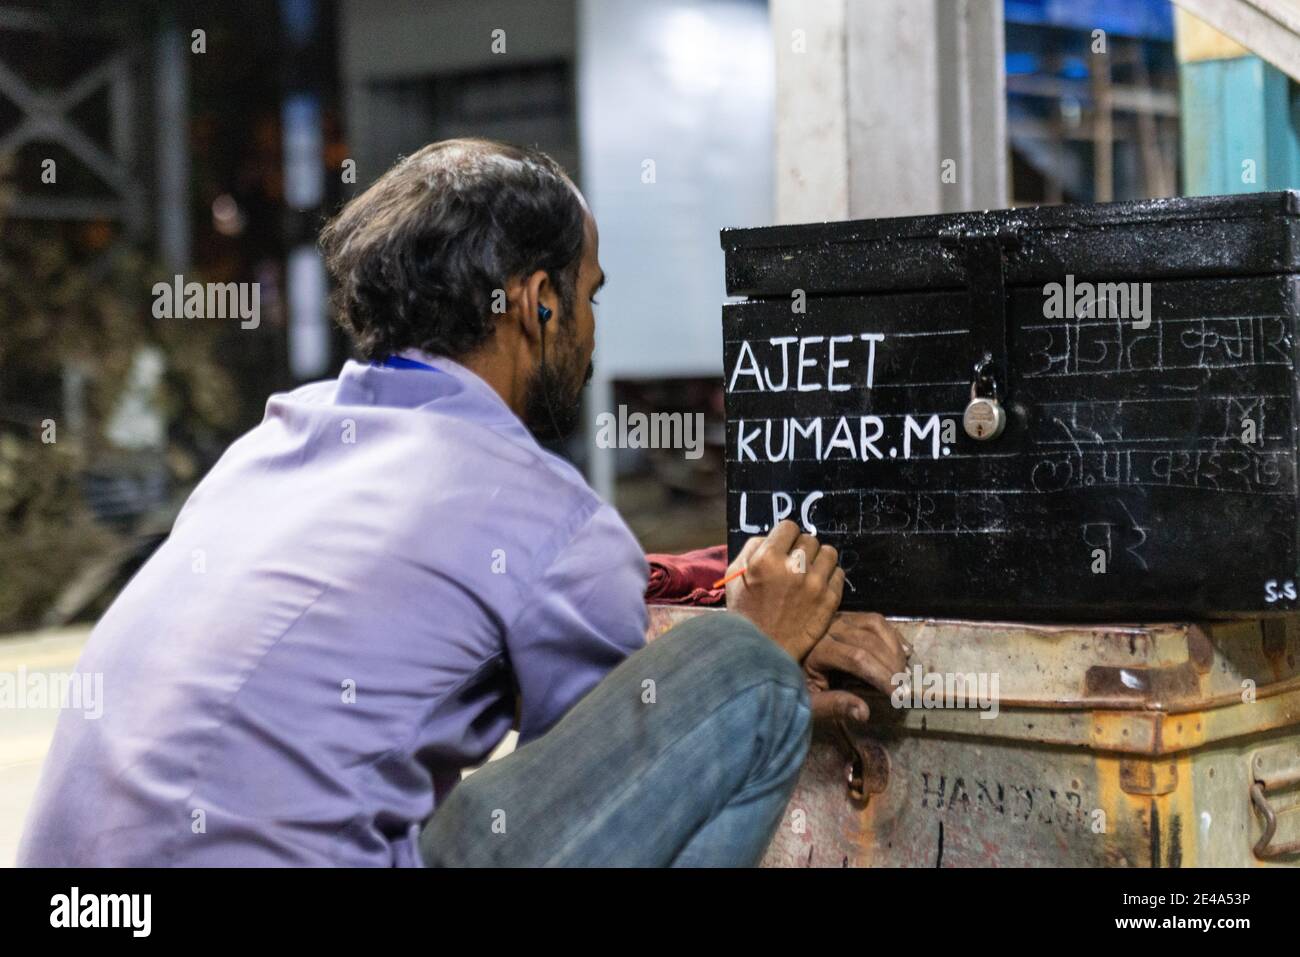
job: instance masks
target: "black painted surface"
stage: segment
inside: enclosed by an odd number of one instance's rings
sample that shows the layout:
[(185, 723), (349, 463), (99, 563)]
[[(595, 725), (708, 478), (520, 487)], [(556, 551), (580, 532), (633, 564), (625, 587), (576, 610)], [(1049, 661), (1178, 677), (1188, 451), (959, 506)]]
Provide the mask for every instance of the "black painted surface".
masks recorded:
[[(806, 496), (820, 492), (807, 516), (820, 538), (839, 547), (850, 585), (844, 606), (897, 614), (1073, 620), (1110, 620), (1265, 613), (1296, 608), (1297, 550), (1296, 407), (1297, 203), (1288, 193), (723, 232), (729, 290), (753, 297), (723, 308), (727, 402), (728, 510), (731, 550), (772, 524), (772, 493), (789, 495), (797, 519)], [(1045, 317), (1043, 284), (1064, 282), (1068, 272), (1079, 282), (1151, 280), (1150, 327), (1135, 328), (1133, 319)], [(989, 443), (969, 439), (960, 428), (974, 364), (986, 350), (995, 354), (1009, 419), (1004, 435)], [(805, 346), (804, 384), (819, 390), (796, 391), (798, 342), (788, 349), (788, 389), (780, 392), (783, 353), (768, 340), (781, 336), (824, 337)], [(975, 245), (1001, 233), (1005, 250), (1001, 285), (986, 243), (972, 255)], [(850, 389), (827, 391), (830, 336), (854, 336), (838, 343), (833, 383)], [(821, 432), (822, 460), (817, 458), (815, 433), (786, 444), (791, 422)], [(752, 374), (744, 341), (766, 376), (761, 392)], [(791, 311), (793, 289), (807, 291), (806, 314)], [(867, 388), (871, 344), (857, 337), (880, 334)], [(1252, 421), (1258, 441), (1242, 441)]]

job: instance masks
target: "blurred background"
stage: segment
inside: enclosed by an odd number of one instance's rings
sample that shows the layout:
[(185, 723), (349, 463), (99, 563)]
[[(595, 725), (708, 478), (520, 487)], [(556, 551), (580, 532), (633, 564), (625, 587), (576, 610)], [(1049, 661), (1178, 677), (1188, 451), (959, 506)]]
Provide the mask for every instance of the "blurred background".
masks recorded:
[[(189, 491), (233, 439), (259, 421), (268, 395), (336, 372), (349, 350), (329, 315), (327, 282), (314, 243), (323, 220), (403, 156), (436, 139), (472, 134), (541, 146), (572, 172), (597, 216), (608, 285), (600, 297), (597, 353), (585, 429), (562, 449), (620, 509), (648, 551), (682, 550), (724, 541), (720, 227), (1300, 187), (1300, 5), (1290, 0), (1026, 0), (226, 0), (208, 3), (113, 0), (0, 1), (0, 636), (0, 671), (38, 660), (71, 667), (87, 627), (164, 536)], [(595, 449), (594, 415), (618, 409), (704, 413), (707, 451), (695, 461), (676, 450)], [(45, 717), (1, 715), (0, 863), (11, 859), (17, 815), (49, 734)], [(260, 321), (154, 318), (152, 285), (180, 275), (185, 281), (259, 283)]]

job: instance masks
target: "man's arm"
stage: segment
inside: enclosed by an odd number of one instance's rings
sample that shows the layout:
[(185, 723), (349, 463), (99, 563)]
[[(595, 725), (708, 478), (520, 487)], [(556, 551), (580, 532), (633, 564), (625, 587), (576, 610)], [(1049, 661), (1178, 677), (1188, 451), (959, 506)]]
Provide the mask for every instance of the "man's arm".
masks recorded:
[(530, 601), (507, 630), (506, 643), (518, 689), (517, 724), (521, 745), (545, 732), (612, 669), (645, 644), (646, 616), (644, 600), (648, 569), (643, 555), (631, 534), (612, 507), (602, 504), (559, 552), (536, 583)]

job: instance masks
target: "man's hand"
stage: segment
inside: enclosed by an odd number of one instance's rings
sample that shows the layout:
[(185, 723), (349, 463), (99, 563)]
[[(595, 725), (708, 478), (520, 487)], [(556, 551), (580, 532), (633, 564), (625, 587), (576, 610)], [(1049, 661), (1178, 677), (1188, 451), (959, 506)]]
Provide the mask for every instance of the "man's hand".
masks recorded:
[(767, 536), (750, 539), (728, 569), (728, 573), (745, 567), (744, 575), (727, 584), (726, 608), (745, 616), (801, 663), (825, 633), (840, 603), (844, 584), (844, 572), (838, 566), (838, 555), (833, 547), (820, 544), (815, 537), (802, 532), (795, 522), (786, 520), (779, 523)]
[(894, 689), (893, 676), (905, 672), (911, 650), (895, 627), (877, 613), (839, 618), (831, 624), (825, 636), (815, 646), (804, 663), (814, 720), (836, 718), (863, 724), (869, 716), (868, 705), (849, 690), (830, 690), (831, 675), (837, 672), (857, 679), (889, 695)]

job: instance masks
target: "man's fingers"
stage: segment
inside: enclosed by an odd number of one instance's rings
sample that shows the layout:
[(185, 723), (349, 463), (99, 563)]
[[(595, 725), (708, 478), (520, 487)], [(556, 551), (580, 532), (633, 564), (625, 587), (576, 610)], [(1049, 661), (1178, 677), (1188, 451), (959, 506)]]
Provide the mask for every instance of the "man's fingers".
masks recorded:
[(824, 582), (810, 575), (806, 585), (816, 596), (812, 612), (807, 619), (810, 631), (821, 637), (827, 637), (832, 627), (842, 599), (844, 584), (844, 571), (836, 566), (828, 581)]
[(809, 661), (821, 671), (831, 670), (850, 675), (886, 694), (890, 694), (894, 689), (893, 676), (903, 671), (902, 667), (896, 670), (869, 647), (862, 647), (832, 638), (819, 643), (811, 653)]
[(908, 660), (901, 650), (893, 646), (880, 637), (877, 632), (867, 629), (856, 631), (842, 629), (834, 636), (837, 641), (868, 652), (879, 660), (894, 674), (907, 671)]
[(833, 603), (833, 609), (837, 611), (841, 603), (845, 584), (845, 574), (842, 568), (837, 566), (829, 577), (827, 589), (828, 593), (828, 603)]
[(900, 670), (904, 670), (911, 650), (896, 627), (877, 613), (842, 617), (833, 630), (833, 635), (837, 640), (858, 646), (877, 649), (883, 660)]
[(746, 566), (750, 561), (755, 553), (765, 540), (762, 536), (756, 536), (748, 539), (736, 557), (727, 568), (727, 575)]
[(790, 552), (801, 533), (799, 525), (791, 520), (787, 519), (778, 523), (762, 542), (755, 560), (759, 560), (768, 554), (772, 554), (783, 560)]
[(822, 581), (828, 581), (837, 566), (838, 560), (838, 552), (832, 545), (822, 545), (818, 551), (812, 567), (808, 570)]
[(881, 638), (881, 640), (900, 668), (905, 668), (910, 652), (910, 648), (903, 639), (901, 632), (891, 623), (882, 616), (873, 613), (866, 616), (864, 623)]
[(804, 533), (799, 535), (791, 550), (790, 555), (793, 560), (796, 552), (802, 552), (802, 558), (798, 566), (791, 569), (805, 573), (810, 572), (820, 550), (820, 544), (816, 538)]
[(860, 698), (847, 691), (837, 690), (815, 692), (811, 697), (811, 710), (814, 721), (837, 719), (850, 723), (866, 723), (870, 712), (868, 705)]

